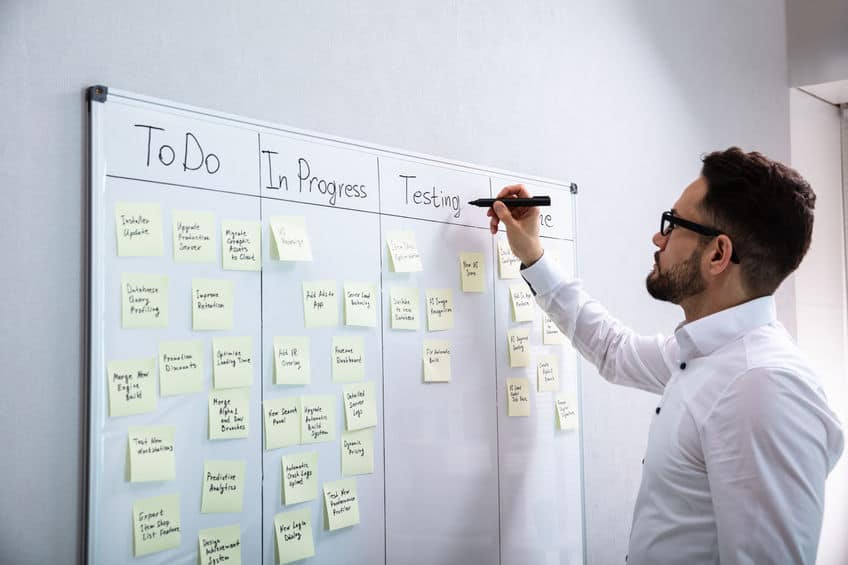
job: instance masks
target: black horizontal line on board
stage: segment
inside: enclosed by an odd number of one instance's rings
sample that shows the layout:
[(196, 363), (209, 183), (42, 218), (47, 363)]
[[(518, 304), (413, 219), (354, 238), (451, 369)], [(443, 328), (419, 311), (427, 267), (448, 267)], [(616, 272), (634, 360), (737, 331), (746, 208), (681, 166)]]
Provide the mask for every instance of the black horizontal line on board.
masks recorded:
[[(203, 187), (141, 178), (107, 174), (106, 177), (118, 179), (157, 184), (167, 186), (193, 189), (226, 194), (286, 202), (346, 211), (356, 212), (390, 217), (436, 223), (452, 226), (466, 227), (488, 231), (488, 227), (442, 221), (390, 213), (322, 204), (270, 196), (250, 194), (223, 189)], [(568, 238), (539, 235), (544, 239), (567, 241), (574, 241)]]

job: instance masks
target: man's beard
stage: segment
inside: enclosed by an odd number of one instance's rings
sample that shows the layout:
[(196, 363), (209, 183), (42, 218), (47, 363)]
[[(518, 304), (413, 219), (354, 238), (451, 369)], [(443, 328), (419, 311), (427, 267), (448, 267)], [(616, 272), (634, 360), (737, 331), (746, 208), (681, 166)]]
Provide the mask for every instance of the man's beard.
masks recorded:
[(699, 245), (684, 262), (662, 271), (659, 266), (659, 254), (655, 253), (656, 272), (651, 272), (646, 279), (646, 288), (650, 295), (655, 299), (678, 304), (685, 299), (701, 292), (705, 289), (705, 283), (700, 273), (699, 266), (700, 258), (703, 250)]

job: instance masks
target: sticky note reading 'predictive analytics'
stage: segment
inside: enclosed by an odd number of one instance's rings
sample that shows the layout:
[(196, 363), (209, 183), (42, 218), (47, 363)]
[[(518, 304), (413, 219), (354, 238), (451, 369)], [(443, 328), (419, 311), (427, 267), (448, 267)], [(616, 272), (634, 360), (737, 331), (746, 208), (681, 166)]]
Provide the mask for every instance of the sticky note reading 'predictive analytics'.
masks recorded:
[(270, 228), (272, 236), (271, 245), (271, 258), (282, 261), (312, 261), (312, 251), (306, 227), (305, 217), (287, 216), (276, 216), (270, 218)]
[(200, 392), (203, 386), (203, 349), (201, 341), (197, 340), (183, 341), (161, 342), (159, 346), (159, 365), (160, 395), (167, 396)]
[(128, 444), (130, 469), (129, 476), (130, 482), (164, 481), (173, 480), (175, 476), (175, 444), (174, 440), (175, 430), (174, 426), (159, 426), (155, 427), (129, 427), (128, 432)]
[(310, 343), (308, 337), (299, 337), (290, 336), (286, 337), (274, 337), (275, 384), (295, 385), (310, 384), (311, 373), (310, 358)]
[(532, 293), (526, 284), (514, 284), (510, 286), (510, 294), (511, 300), (513, 321), (518, 322), (524, 322), (533, 321), (534, 317), (534, 303)]
[(537, 390), (541, 392), (559, 391), (559, 362), (557, 356), (540, 356), (537, 360), (537, 381), (538, 379)]
[(529, 397), (530, 389), (528, 379), (522, 377), (520, 378), (511, 378), (507, 379), (507, 411), (509, 417), (522, 416), (529, 416), (530, 412), (530, 401)]
[(311, 522), (311, 510), (308, 506), (300, 509), (276, 514), (274, 520), (274, 526), (278, 563), (285, 564), (308, 558), (315, 555)]
[(417, 330), (419, 327), (419, 292), (417, 288), (405, 287), (393, 287), (390, 292), (390, 296), (391, 328), (398, 330)]
[(137, 274), (123, 273), (121, 277), (122, 317), (122, 328), (147, 328), (168, 327), (168, 277), (163, 275)]
[(246, 462), (235, 460), (222, 460), (216, 461), (208, 460), (204, 462), (202, 495), (201, 500), (201, 513), (238, 513), (242, 511)]
[(180, 514), (180, 503), (178, 494), (136, 500), (133, 505), (133, 509), (134, 557), (137, 557), (178, 547), (181, 539)]
[(462, 252), (459, 259), (460, 265), (460, 272), (462, 288), (462, 292), (471, 292), (480, 293), (485, 292), (485, 278), (484, 253), (468, 252)]
[(229, 390), (212, 391), (209, 396), (209, 439), (214, 440), (247, 438), (249, 430), (249, 389), (241, 388)]
[(216, 238), (216, 228), (214, 215), (210, 212), (176, 210), (172, 212), (173, 232), (173, 254), (175, 262), (199, 263), (208, 262), (215, 262), (217, 257)]
[(360, 522), (358, 499), (355, 479), (344, 479), (335, 482), (325, 483), (323, 487), (327, 527), (330, 531), (355, 525)]
[(569, 431), (577, 428), (578, 422), (576, 409), (577, 405), (576, 400), (572, 395), (558, 395), (555, 400), (555, 404), (557, 415), (557, 423), (560, 430)]
[(194, 330), (225, 330), (233, 328), (234, 304), (233, 281), (213, 279), (192, 279), (192, 317)]
[(364, 338), (361, 336), (335, 336), (332, 341), (332, 374), (333, 382), (351, 382), (363, 380), (365, 375), (364, 347)]
[(344, 307), (345, 325), (350, 326), (375, 327), (377, 319), (377, 294), (375, 285), (365, 283), (344, 282)]
[(238, 270), (257, 271), (261, 270), (261, 226), (259, 222), (250, 221), (224, 220), (222, 224), (222, 262), (224, 270)]
[(304, 453), (295, 453), (282, 456), (283, 506), (317, 499), (318, 493), (317, 469), (318, 463), (318, 452), (313, 451)]
[(529, 328), (515, 328), (509, 331), (507, 336), (510, 367), (524, 367), (529, 365), (530, 353), (530, 349)]
[(421, 256), (416, 245), (415, 236), (412, 231), (394, 231), (387, 234), (387, 243), (389, 250), (390, 264), (392, 272), (419, 272), (423, 270)]
[(301, 397), (301, 444), (332, 441), (335, 439), (335, 410), (337, 402), (337, 398), (331, 395)]
[(447, 340), (425, 340), (423, 344), (423, 355), (424, 382), (449, 382), (451, 379), (451, 343)]
[(342, 432), (341, 441), (341, 460), (342, 474), (347, 476), (354, 475), (369, 474), (373, 473), (374, 467), (374, 428), (367, 428), (360, 430)]
[(520, 277), (520, 261), (512, 252), (506, 239), (498, 239), (498, 254), (499, 276), (502, 279), (516, 279)]
[(263, 402), (266, 450), (274, 449), (299, 444), (301, 436), (300, 428), (301, 424), (300, 407), (300, 399), (296, 397), (284, 397), (273, 399), (267, 399)]
[(348, 385), (344, 387), (343, 397), (346, 421), (346, 430), (351, 431), (376, 426), (377, 422), (376, 401), (376, 389), (373, 382), (366, 382)]
[(251, 386), (253, 379), (253, 346), (251, 337), (222, 337), (213, 339), (213, 377), (215, 389), (238, 388)]
[(219, 565), (223, 563), (230, 565), (242, 565), (241, 552), (240, 525), (235, 525), (199, 530), (198, 537), (200, 565)]
[(440, 331), (452, 329), (454, 326), (454, 313), (453, 298), (451, 289), (428, 289), (426, 293), (427, 317), (429, 331)]
[(305, 326), (309, 328), (334, 326), (338, 325), (338, 303), (336, 293), (336, 281), (312, 281), (303, 283), (303, 302)]
[(109, 416), (125, 416), (156, 411), (156, 399), (154, 378), (156, 362), (155, 358), (117, 361), (107, 363), (107, 375), (109, 395)]
[(136, 203), (118, 202), (115, 207), (115, 213), (118, 256), (124, 257), (135, 256), (161, 256), (163, 252), (163, 231), (161, 205), (154, 203)]

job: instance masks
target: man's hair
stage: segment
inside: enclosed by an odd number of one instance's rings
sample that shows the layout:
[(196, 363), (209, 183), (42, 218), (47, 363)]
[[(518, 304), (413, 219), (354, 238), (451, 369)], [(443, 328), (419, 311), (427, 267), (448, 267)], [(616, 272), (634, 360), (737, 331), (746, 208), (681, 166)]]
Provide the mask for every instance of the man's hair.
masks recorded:
[(756, 296), (772, 294), (786, 277), (797, 268), (808, 249), (811, 241), (816, 196), (809, 184), (798, 172), (757, 152), (746, 153), (735, 146), (726, 150), (713, 152), (704, 156), (701, 174), (707, 182), (707, 192), (700, 206), (715, 227), (729, 236), (739, 258), (743, 284), (750, 293)]

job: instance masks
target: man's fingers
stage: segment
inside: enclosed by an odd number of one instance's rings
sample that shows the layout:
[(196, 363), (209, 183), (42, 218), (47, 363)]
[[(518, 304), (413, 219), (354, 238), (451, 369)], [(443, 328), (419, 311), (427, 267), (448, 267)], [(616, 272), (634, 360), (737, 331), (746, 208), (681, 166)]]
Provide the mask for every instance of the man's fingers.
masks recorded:
[(511, 228), (516, 225), (516, 221), (513, 217), (509, 209), (506, 205), (501, 202), (495, 202), (492, 208), (497, 216), (507, 227), (507, 228)]

